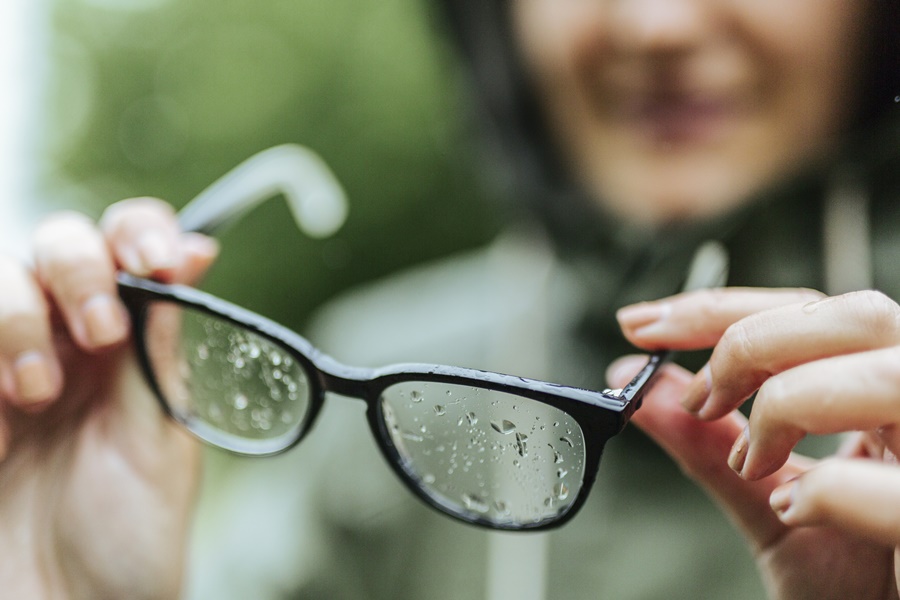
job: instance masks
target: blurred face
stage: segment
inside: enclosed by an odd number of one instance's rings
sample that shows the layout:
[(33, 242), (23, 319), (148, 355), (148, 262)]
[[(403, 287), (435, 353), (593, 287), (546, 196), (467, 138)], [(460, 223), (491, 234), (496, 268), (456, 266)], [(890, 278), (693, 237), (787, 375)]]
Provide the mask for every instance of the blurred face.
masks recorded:
[(868, 8), (866, 0), (511, 0), (515, 34), (561, 150), (576, 174), (609, 209), (629, 219), (650, 224), (716, 214), (732, 209), (766, 184), (829, 150), (853, 109), (856, 66)]

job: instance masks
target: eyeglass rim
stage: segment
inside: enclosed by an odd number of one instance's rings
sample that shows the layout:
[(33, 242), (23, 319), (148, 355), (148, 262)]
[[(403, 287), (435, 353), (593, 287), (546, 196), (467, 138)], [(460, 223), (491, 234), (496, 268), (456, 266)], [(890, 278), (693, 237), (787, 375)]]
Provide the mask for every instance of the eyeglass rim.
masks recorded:
[[(606, 392), (598, 392), (537, 380), (470, 368), (418, 363), (395, 364), (373, 369), (346, 366), (326, 355), (297, 333), (262, 316), (207, 293), (187, 286), (164, 284), (120, 272), (118, 279), (120, 293), (135, 322), (135, 338), (140, 364), (154, 394), (165, 413), (206, 444), (239, 456), (262, 457), (284, 453), (299, 444), (313, 427), (328, 391), (365, 401), (368, 425), (387, 463), (411, 492), (435, 509), (461, 521), (494, 529), (513, 530), (538, 530), (560, 526), (577, 513), (593, 486), (605, 443), (624, 428), (634, 404)], [(403, 467), (403, 460), (387, 429), (380, 400), (382, 392), (390, 386), (406, 381), (449, 383), (508, 393), (542, 403), (567, 413), (581, 427), (585, 442), (585, 466), (579, 493), (566, 511), (554, 518), (536, 523), (501, 523), (469, 513), (461, 512), (441, 503), (428, 492), (414, 475)], [(162, 389), (148, 354), (145, 330), (147, 308), (156, 302), (173, 303), (224, 320), (277, 344), (294, 358), (308, 376), (310, 388), (309, 409), (292, 436), (274, 448), (251, 442), (252, 452), (235, 445), (226, 445), (202, 433), (173, 409)]]

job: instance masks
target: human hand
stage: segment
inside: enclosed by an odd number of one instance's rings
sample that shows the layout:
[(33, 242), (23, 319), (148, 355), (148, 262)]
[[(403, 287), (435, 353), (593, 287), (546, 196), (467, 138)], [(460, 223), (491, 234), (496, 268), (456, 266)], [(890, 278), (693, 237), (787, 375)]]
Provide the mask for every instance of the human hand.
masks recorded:
[(7, 598), (170, 598), (179, 596), (189, 513), (195, 495), (200, 453), (195, 443), (162, 413), (143, 380), (128, 342), (131, 336), (127, 314), (117, 295), (115, 273), (117, 269), (170, 282), (190, 283), (200, 277), (216, 257), (216, 242), (201, 235), (180, 233), (171, 207), (158, 200), (136, 198), (109, 207), (98, 227), (81, 215), (67, 212), (53, 215), (38, 227), (34, 237), (33, 266), (27, 266), (7, 257), (0, 257), (0, 587)]
[[(626, 337), (642, 349), (694, 349), (716, 346), (708, 364), (696, 375), (670, 364), (632, 419), (673, 457), (687, 475), (702, 485), (742, 531), (753, 549), (770, 596), (778, 599), (829, 598), (881, 599), (898, 597), (898, 581), (894, 566), (900, 545), (900, 472), (895, 458), (900, 452), (900, 306), (878, 292), (859, 292), (828, 298), (808, 290), (729, 289), (692, 292), (623, 309), (618, 316)], [(818, 462), (790, 452), (803, 435), (852, 432), (836, 455)], [(644, 364), (635, 356), (614, 362), (608, 373), (611, 386), (620, 388)], [(749, 421), (735, 409), (758, 389)]]

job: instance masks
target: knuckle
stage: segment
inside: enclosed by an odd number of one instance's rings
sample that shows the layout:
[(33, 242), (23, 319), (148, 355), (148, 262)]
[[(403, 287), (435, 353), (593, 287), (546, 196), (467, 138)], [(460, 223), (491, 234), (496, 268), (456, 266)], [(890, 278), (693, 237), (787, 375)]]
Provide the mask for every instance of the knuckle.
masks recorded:
[(851, 292), (841, 297), (844, 302), (848, 303), (853, 315), (860, 321), (861, 326), (872, 333), (878, 339), (887, 339), (897, 340), (900, 336), (900, 307), (890, 298), (881, 292), (873, 290)]
[(104, 212), (100, 220), (101, 228), (105, 231), (109, 232), (131, 224), (145, 224), (148, 219), (152, 222), (161, 220), (174, 221), (175, 217), (175, 210), (171, 205), (160, 199), (152, 197), (140, 197), (123, 200), (109, 206)]
[(716, 349), (731, 361), (746, 364), (754, 364), (757, 353), (756, 345), (754, 341), (746, 319), (734, 323), (727, 328)]

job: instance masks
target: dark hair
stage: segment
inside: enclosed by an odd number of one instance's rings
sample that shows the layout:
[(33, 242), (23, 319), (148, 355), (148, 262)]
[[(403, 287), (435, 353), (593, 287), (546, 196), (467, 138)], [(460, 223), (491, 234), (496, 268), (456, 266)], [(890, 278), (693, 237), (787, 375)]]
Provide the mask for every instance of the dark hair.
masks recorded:
[[(516, 195), (528, 198), (541, 212), (554, 211), (548, 205), (547, 197), (555, 199), (560, 195), (581, 196), (565, 172), (521, 61), (511, 27), (509, 11), (510, 0), (438, 0), (438, 15), (467, 65), (473, 85), (475, 108), (481, 118), (479, 126), (488, 130), (486, 137), (493, 159), (500, 162)], [(900, 11), (900, 0), (868, 0), (872, 7), (872, 20), (863, 59), (865, 69), (859, 107), (853, 129), (864, 134), (877, 130), (879, 123), (900, 113)]]

